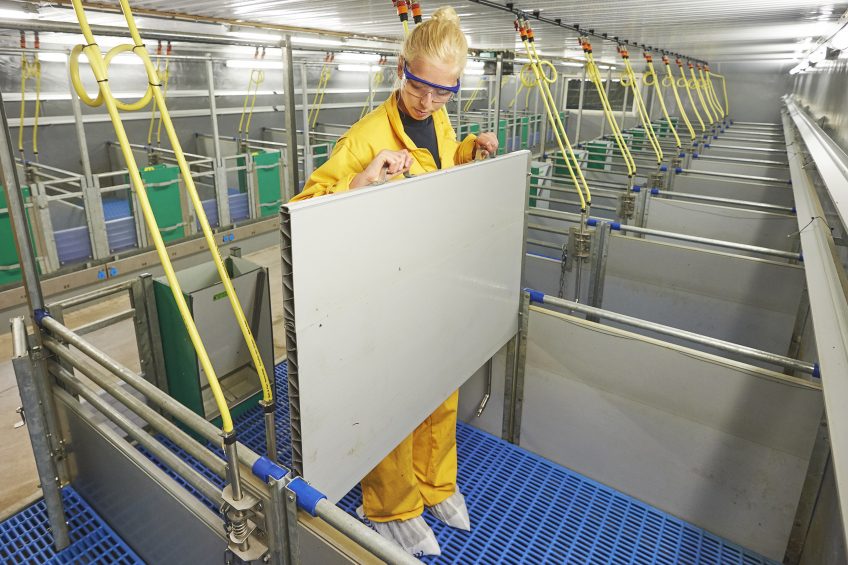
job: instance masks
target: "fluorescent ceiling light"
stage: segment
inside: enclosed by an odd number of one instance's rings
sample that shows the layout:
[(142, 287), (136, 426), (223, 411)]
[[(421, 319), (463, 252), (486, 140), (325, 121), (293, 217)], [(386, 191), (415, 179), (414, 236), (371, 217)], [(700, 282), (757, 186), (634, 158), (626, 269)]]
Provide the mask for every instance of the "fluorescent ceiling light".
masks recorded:
[(584, 65), (583, 63), (569, 62), (561, 62), (560, 65), (566, 67), (583, 67)]
[(335, 59), (339, 61), (359, 63), (377, 63), (381, 59), (379, 55), (371, 53), (360, 53), (340, 52), (335, 54)]
[(0, 20), (6, 19), (10, 19), (25, 20), (34, 19), (38, 17), (37, 13), (8, 9), (0, 9)]
[(231, 31), (226, 34), (232, 37), (251, 40), (272, 41), (282, 41), (282, 36), (277, 34), (257, 32)]
[(343, 42), (339, 40), (318, 38), (317, 37), (295, 36), (291, 38), (293, 44), (306, 45), (335, 46), (339, 46), (343, 45)]
[(338, 66), (338, 70), (344, 72), (362, 72), (367, 73), (370, 71), (375, 72), (379, 72), (382, 68), (374, 64), (373, 66), (360, 64), (342, 64)]
[[(67, 61), (68, 57), (66, 54), (53, 52), (47, 52), (43, 53), (38, 53), (40, 62), (59, 62), (63, 63)], [(82, 62), (85, 57), (84, 55), (80, 55), (80, 62)]]
[(227, 68), (248, 69), (283, 69), (282, 61), (264, 60), (233, 59), (231, 60), (227, 60), (225, 64)]

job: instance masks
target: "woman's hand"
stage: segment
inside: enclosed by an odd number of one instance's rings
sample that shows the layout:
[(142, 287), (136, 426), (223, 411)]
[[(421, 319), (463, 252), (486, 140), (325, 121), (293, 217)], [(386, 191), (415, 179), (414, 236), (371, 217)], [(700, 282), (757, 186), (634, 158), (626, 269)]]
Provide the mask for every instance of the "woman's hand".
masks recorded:
[(381, 150), (364, 170), (353, 178), (350, 184), (351, 189), (359, 188), (377, 183), (383, 180), (391, 178), (399, 174), (409, 171), (413, 162), (413, 158), (410, 152), (405, 149), (397, 151), (385, 150)]
[(484, 132), (479, 135), (476, 140), (473, 155), (475, 159), (479, 157), (484, 150), (489, 155), (494, 155), (497, 153), (498, 145), (498, 138), (493, 132)]

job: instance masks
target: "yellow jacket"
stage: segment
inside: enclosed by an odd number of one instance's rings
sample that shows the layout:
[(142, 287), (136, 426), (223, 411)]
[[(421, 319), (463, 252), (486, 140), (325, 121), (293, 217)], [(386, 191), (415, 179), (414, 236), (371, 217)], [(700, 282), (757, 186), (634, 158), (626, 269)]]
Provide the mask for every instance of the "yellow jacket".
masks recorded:
[[(293, 198), (292, 202), (349, 190), (352, 179), (366, 168), (381, 150), (409, 150), (414, 160), (410, 172), (413, 176), (437, 170), (435, 162), (428, 150), (418, 148), (404, 131), (397, 104), (397, 93), (393, 92), (384, 103), (352, 126), (338, 141), (328, 161), (314, 171), (306, 183), (302, 192)], [(445, 111), (433, 112), (433, 118), (440, 156), (443, 169), (471, 161), (476, 137), (471, 134), (461, 142), (457, 142), (455, 133)]]

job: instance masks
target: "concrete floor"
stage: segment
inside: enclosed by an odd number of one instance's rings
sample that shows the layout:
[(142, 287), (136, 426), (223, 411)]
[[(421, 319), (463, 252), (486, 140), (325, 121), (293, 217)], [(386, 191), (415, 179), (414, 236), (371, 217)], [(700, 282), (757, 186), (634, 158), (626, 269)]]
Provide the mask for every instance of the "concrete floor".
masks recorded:
[[(15, 411), (21, 405), (11, 361), (11, 338), (6, 326), (0, 336), (0, 458), (4, 480), (0, 485), (0, 519), (7, 517), (41, 496), (26, 426), (20, 426), (21, 418)], [(245, 258), (269, 269), (275, 361), (285, 357), (285, 338), (283, 322), (281, 272), (279, 246), (273, 246), (245, 255)], [(135, 371), (140, 370), (132, 320), (127, 320), (116, 325), (89, 334), (87, 338), (119, 361)], [(69, 327), (73, 328), (129, 308), (129, 299), (124, 296), (118, 296), (66, 313), (65, 320)]]

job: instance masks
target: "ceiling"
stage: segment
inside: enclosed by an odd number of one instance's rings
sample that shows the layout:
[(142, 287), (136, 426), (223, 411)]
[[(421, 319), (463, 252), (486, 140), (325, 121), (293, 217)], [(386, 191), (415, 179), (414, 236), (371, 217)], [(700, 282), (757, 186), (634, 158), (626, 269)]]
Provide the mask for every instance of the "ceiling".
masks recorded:
[[(563, 24), (579, 24), (582, 29), (591, 29), (634, 42), (708, 61), (713, 64), (727, 62), (748, 62), (789, 64), (813, 48), (820, 37), (827, 37), (841, 27), (840, 16), (848, 10), (848, 2), (823, 2), (806, 0), (637, 0), (588, 1), (538, 0), (532, 3), (515, 1), (515, 8), (529, 11), (537, 10), (548, 19), (561, 18)], [(240, 21), (313, 28), (337, 32), (354, 32), (358, 34), (401, 37), (401, 28), (390, 0), (130, 0), (133, 9), (172, 12)], [(512, 26), (513, 16), (507, 12), (467, 0), (441, 0), (422, 5), (426, 16), (442, 3), (452, 5), (461, 16), (461, 25), (475, 48), (516, 48), (516, 35)], [(578, 55), (580, 51), (573, 32), (541, 22), (535, 22), (534, 27), (542, 54), (562, 56)], [(65, 8), (50, 8), (47, 3), (41, 3), (38, 19), (70, 19), (73, 15)], [(601, 57), (612, 58), (615, 54), (614, 43), (596, 40), (592, 43)], [(505, 6), (504, 0), (493, 0), (491, 4)]]

